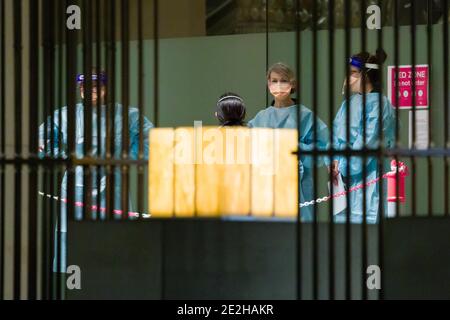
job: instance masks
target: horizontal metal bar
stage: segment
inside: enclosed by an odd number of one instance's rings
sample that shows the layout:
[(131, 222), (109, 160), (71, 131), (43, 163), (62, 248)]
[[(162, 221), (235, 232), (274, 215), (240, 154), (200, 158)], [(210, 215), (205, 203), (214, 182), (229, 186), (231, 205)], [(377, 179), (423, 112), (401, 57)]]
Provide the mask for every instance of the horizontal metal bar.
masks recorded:
[[(338, 155), (355, 156), (376, 156), (380, 157), (387, 156), (402, 156), (409, 157), (413, 156), (418, 157), (446, 157), (450, 156), (450, 149), (444, 148), (431, 148), (423, 150), (412, 149), (404, 148), (396, 148), (392, 149), (379, 149), (343, 150), (301, 150), (301, 155), (321, 155), (334, 156)], [(297, 155), (297, 150), (291, 153)]]
[(126, 160), (118, 159), (109, 159), (87, 158), (74, 159), (52, 158), (17, 158), (0, 158), (0, 164), (11, 165), (32, 165), (51, 166), (55, 165), (62, 166), (71, 164), (74, 165), (133, 165), (144, 165), (144, 166), (148, 164), (148, 160), (143, 159), (139, 160), (130, 159)]
[[(368, 155), (381, 156), (383, 153), (382, 149), (367, 149), (355, 150), (351, 149), (345, 150), (347, 149), (341, 150), (305, 150), (301, 149), (300, 154), (303, 155), (326, 155), (330, 156), (345, 155), (357, 155), (361, 156), (364, 155)], [(299, 151), (293, 151), (292, 154), (297, 155)]]
[(143, 159), (139, 160), (130, 159), (124, 160), (126, 159), (106, 159), (88, 158), (84, 158), (82, 159), (74, 159), (72, 160), (72, 164), (77, 165), (101, 165), (99, 166), (106, 165), (148, 165), (148, 160)]
[[(321, 155), (334, 156), (338, 155), (369, 156), (376, 156), (381, 157), (385, 156), (424, 157), (450, 157), (450, 149), (444, 148), (431, 148), (422, 150), (403, 148), (396, 148), (394, 149), (373, 149), (351, 150), (312, 150), (308, 151), (304, 150), (300, 151), (302, 155)], [(33, 157), (27, 158), (16, 157), (14, 158), (0, 158), (0, 164), (11, 165), (41, 165), (45, 166), (58, 165), (66, 165), (70, 164), (75, 165), (141, 165), (148, 165), (148, 160), (142, 159), (141, 160), (137, 159), (101, 159), (94, 157), (90, 157), (70, 159), (45, 157), (46, 158), (37, 158)], [(298, 154), (295, 150), (292, 154)]]

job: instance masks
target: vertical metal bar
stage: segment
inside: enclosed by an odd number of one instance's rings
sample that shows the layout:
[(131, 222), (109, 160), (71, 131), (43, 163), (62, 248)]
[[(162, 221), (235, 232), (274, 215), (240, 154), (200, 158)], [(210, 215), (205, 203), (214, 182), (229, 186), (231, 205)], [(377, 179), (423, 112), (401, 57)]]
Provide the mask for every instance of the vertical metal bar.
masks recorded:
[[(49, 200), (44, 198), (40, 220), (41, 228), (41, 235), (40, 239), (41, 247), (41, 299), (50, 299), (51, 297), (50, 293), (52, 280), (51, 273), (51, 250), (49, 254), (49, 241), (51, 230), (49, 230), (49, 212), (51, 209), (51, 204)], [(41, 4), (40, 9), (42, 13), (41, 25), (42, 35), (41, 34), (43, 51), (43, 74), (48, 75), (49, 56), (48, 49), (49, 17), (49, 11), (42, 8), (49, 8), (49, 1), (44, 1), (39, 4)], [(48, 133), (51, 125), (49, 122), (53, 120), (50, 114), (48, 101), (50, 93), (48, 81), (43, 81), (43, 105), (44, 135), (44, 154), (46, 158), (50, 157), (48, 141), (49, 140)], [(44, 193), (49, 194), (50, 192), (49, 186), (48, 161), (46, 161), (43, 166), (43, 181), (42, 179)]]
[[(296, 95), (297, 101), (296, 105), (297, 127), (297, 172), (298, 178), (297, 191), (297, 201), (299, 205), (298, 208), (296, 226), (296, 282), (296, 296), (299, 301), (302, 297), (302, 289), (303, 285), (302, 278), (302, 262), (303, 264), (302, 255), (302, 230), (301, 215), (302, 211), (300, 207), (301, 199), (301, 185), (300, 174), (301, 170), (300, 161), (301, 152), (300, 147), (300, 131), (301, 133), (300, 125), (301, 121), (300, 102), (300, 88), (299, 83), (301, 71), (301, 36), (299, 12), (300, 12), (300, 0), (296, 0), (295, 14), (296, 24), (296, 34), (295, 32), (296, 40), (296, 73), (297, 77), (296, 86)], [(266, 19), (268, 19), (268, 5), (266, 1)], [(266, 69), (268, 69), (268, 65)]]
[[(153, 0), (153, 28), (154, 50), (154, 59), (153, 63), (154, 71), (153, 78), (154, 76), (154, 121), (155, 127), (159, 127), (159, 5), (158, 0)], [(166, 249), (165, 244), (165, 225), (164, 221), (161, 225), (161, 233), (160, 237), (161, 245), (161, 271), (160, 275), (161, 281), (161, 298), (163, 301), (166, 297), (166, 268), (165, 253)]]
[[(63, 105), (64, 86), (63, 81), (63, 72), (64, 62), (63, 57), (64, 31), (66, 27), (65, 24), (64, 14), (65, 9), (62, 1), (58, 1), (58, 4), (56, 8), (57, 16), (56, 21), (57, 25), (58, 55), (58, 81), (59, 87), (57, 99), (59, 108)], [(63, 143), (62, 139), (63, 135), (62, 124), (62, 113), (60, 109), (57, 120), (58, 126), (58, 158), (62, 158)], [(59, 258), (56, 262), (56, 284), (57, 286), (56, 291), (59, 297), (63, 296), (64, 290), (59, 290), (63, 281), (61, 271), (61, 259)], [(62, 195), (62, 187), (63, 173), (64, 171), (62, 167), (58, 167), (57, 174), (57, 195), (60, 199)], [(56, 242), (58, 245), (56, 254), (54, 253), (51, 257), (61, 257), (61, 248), (62, 238), (60, 232), (56, 232)], [(60, 225), (62, 220), (62, 206), (60, 201), (58, 201), (56, 210), (57, 214), (56, 221), (56, 225)], [(55, 226), (51, 230), (52, 234), (54, 234)], [(55, 239), (51, 243), (52, 247), (54, 247)]]
[[(123, 103), (122, 110), (122, 159), (127, 160), (129, 159), (129, 119), (128, 115), (129, 103), (129, 9), (127, 0), (121, 0), (121, 22), (122, 30), (121, 28), (122, 48), (122, 78), (122, 99)], [(128, 163), (122, 166), (121, 179), (121, 197), (122, 219), (128, 219), (129, 197), (129, 168)]]
[[(443, 35), (444, 39), (443, 44), (443, 59), (444, 77), (443, 82), (444, 88), (443, 92), (444, 98), (443, 104), (444, 112), (444, 144), (445, 148), (450, 148), (449, 110), (449, 96), (448, 92), (449, 88), (449, 46), (448, 42), (449, 38), (448, 27), (449, 26), (448, 21), (449, 20), (448, 11), (449, 9), (447, 0), (443, 0), (443, 9), (444, 13), (443, 18)], [(449, 158), (444, 156), (444, 211), (446, 216), (450, 216), (450, 209), (449, 202), (450, 204), (449, 196), (450, 198), (449, 189)]]
[[(428, 75), (428, 79), (432, 79), (432, 74), (433, 66), (432, 62), (433, 34), (433, 0), (427, 0), (427, 53)], [(428, 197), (428, 216), (433, 216), (433, 173), (432, 158), (427, 156), (428, 184)], [(432, 96), (430, 93), (428, 96), (428, 119), (429, 123), (428, 127), (429, 147), (434, 145), (433, 140), (433, 130), (430, 129), (433, 127), (432, 109), (433, 111), (432, 102)]]
[[(103, 15), (105, 18), (104, 26), (105, 56), (105, 70), (107, 77), (105, 104), (105, 158), (108, 160), (112, 159), (111, 146), (111, 117), (112, 109), (115, 105), (111, 103), (112, 84), (111, 55), (111, 42), (110, 38), (111, 36), (110, 32), (111, 26), (110, 20), (112, 20), (111, 9), (113, 1), (104, 1)], [(112, 169), (110, 165), (107, 165), (105, 169), (106, 180), (105, 193), (105, 202), (106, 210), (105, 219), (107, 220), (111, 218), (111, 205), (112, 201), (111, 199), (112, 191), (111, 187), (112, 183)]]
[[(50, 258), (48, 252), (48, 247), (46, 239), (49, 231), (47, 225), (47, 220), (45, 215), (48, 209), (48, 205), (49, 201), (44, 198), (42, 204), (42, 209), (41, 213), (40, 222), (41, 227), (40, 230), (41, 236), (39, 240), (41, 245), (41, 261), (40, 265), (41, 293), (41, 299), (45, 300), (49, 299), (49, 288), (50, 276), (48, 273), (50, 262), (49, 264)], [(43, 189), (46, 194), (47, 190), (45, 186), (47, 180), (47, 172), (48, 170), (45, 164), (43, 167), (43, 175), (42, 184), (44, 185)]]
[[(96, 83), (98, 100), (97, 103), (97, 123), (97, 132), (96, 130), (97, 138), (97, 158), (102, 158), (103, 141), (104, 143), (103, 135), (102, 120), (104, 117), (104, 100), (102, 97), (102, 83), (100, 78), (100, 74), (102, 71), (102, 62), (101, 27), (101, 5), (100, 0), (95, 0), (95, 27), (96, 59), (97, 73), (98, 75)], [(102, 207), (101, 182), (103, 171), (103, 167), (97, 164), (96, 169), (96, 183), (95, 183), (97, 191), (96, 202), (97, 209), (96, 212), (96, 218), (103, 218), (103, 216), (98, 208)]]
[[(416, 150), (416, 23), (415, 4), (415, 0), (411, 0), (411, 26), (410, 30), (411, 38), (411, 49), (412, 71), (412, 113), (412, 148)], [(414, 218), (417, 214), (417, 209), (416, 200), (417, 194), (416, 163), (416, 159), (413, 155), (411, 158), (412, 164), (412, 198), (411, 196), (412, 204), (412, 214)]]
[[(76, 89), (74, 85), (74, 82), (76, 78), (77, 54), (77, 35), (76, 31), (66, 28), (66, 84), (67, 106), (67, 119), (68, 121), (67, 126), (68, 136), (67, 140), (69, 164), (67, 170), (68, 174), (67, 201), (67, 219), (75, 219), (74, 200), (75, 202), (75, 183), (72, 160), (76, 158), (75, 147), (75, 134), (76, 124), (75, 120), (76, 116)], [(66, 7), (70, 6), (72, 1), (66, 0)]]
[(17, 0), (13, 2), (14, 23), (14, 85), (15, 107), (14, 117), (15, 127), (15, 166), (14, 201), (14, 259), (14, 286), (13, 295), (15, 300), (19, 300), (21, 296), (21, 225), (22, 221), (21, 212), (21, 165), (18, 161), (22, 154), (21, 152), (22, 132), (21, 120), (22, 116), (22, 82), (22, 0)]
[[(92, 66), (92, 0), (83, 0), (83, 7), (84, 19), (82, 19), (83, 23), (83, 66), (84, 80), (83, 84), (84, 88), (83, 111), (84, 131), (83, 157), (87, 158), (91, 158), (92, 154), (92, 122), (93, 117), (92, 113), (94, 107), (92, 103), (92, 93), (94, 84), (92, 80), (93, 69)], [(82, 219), (86, 219), (88, 212), (91, 219), (94, 218), (91, 210), (92, 196), (92, 183), (91, 166), (86, 164), (83, 168), (83, 200), (84, 206), (82, 207), (83, 215)], [(99, 88), (97, 88), (97, 98), (100, 93)], [(100, 109), (96, 105), (97, 111)], [(96, 73), (100, 73), (98, 69)]]
[[(40, 219), (41, 223), (41, 235), (40, 239), (41, 247), (41, 275), (41, 298), (46, 300), (50, 298), (51, 277), (50, 270), (51, 262), (50, 264), (51, 259), (49, 251), (49, 234), (54, 231), (49, 229), (48, 224), (49, 219), (48, 217), (49, 205), (50, 201), (44, 198), (43, 202), (41, 215)], [(49, 193), (48, 184), (48, 168), (47, 164), (44, 164), (43, 169), (43, 177), (42, 181), (44, 193)], [(44, 109), (44, 119), (48, 120), (47, 115)], [(45, 132), (47, 129), (47, 124), (44, 124)], [(45, 63), (45, 53), (44, 51), (44, 65)], [(47, 150), (46, 146), (44, 150)], [(44, 88), (46, 86), (44, 83)]]
[(5, 213), (5, 165), (3, 161), (5, 157), (6, 120), (5, 122), (6, 111), (5, 77), (5, 52), (6, 54), (5, 45), (5, 0), (0, 0), (0, 22), (1, 32), (0, 36), (1, 40), (0, 55), (1, 59), (0, 78), (1, 87), (0, 92), (1, 92), (0, 99), (0, 150), (0, 187), (2, 191), (0, 198), (0, 221), (1, 231), (0, 246), (0, 300), (4, 300), (5, 278)]
[(159, 7), (158, 0), (154, 0), (154, 19), (153, 23), (154, 33), (154, 123), (155, 127), (159, 127), (159, 63), (159, 17)]
[[(50, 213), (52, 206), (51, 200), (44, 198), (41, 217), (41, 233), (42, 261), (41, 266), (42, 288), (42, 299), (52, 299), (51, 293), (53, 280), (51, 269), (52, 250), (51, 233), (55, 231), (50, 228)], [(43, 81), (43, 100), (44, 138), (44, 144), (45, 156), (49, 161), (44, 162), (43, 185), (44, 194), (51, 194), (49, 168), (50, 157), (53, 152), (53, 146), (48, 143), (49, 139), (48, 134), (53, 135), (51, 121), (53, 121), (53, 117), (50, 113), (49, 106), (50, 105), (51, 93), (50, 81)], [(50, 76), (51, 53), (49, 51), (49, 34), (51, 29), (49, 11), (43, 8), (50, 8), (50, 0), (46, 0), (41, 3), (41, 11), (43, 16), (41, 20), (42, 30), (43, 64), (43, 75)], [(60, 257), (56, 255), (58, 260)]]
[[(367, 177), (366, 159), (367, 141), (366, 136), (367, 125), (366, 121), (367, 115), (366, 116), (367, 110), (366, 105), (367, 97), (366, 95), (367, 83), (366, 79), (367, 73), (363, 71), (362, 78), (362, 106), (363, 118), (362, 116), (363, 138), (362, 163), (363, 189), (362, 187), (363, 195), (362, 229), (361, 236), (362, 236), (361, 243), (361, 255), (362, 259), (361, 272), (361, 296), (362, 300), (367, 300), (367, 289), (365, 281), (366, 276), (367, 262), (367, 200), (366, 175)], [(360, 5), (360, 15), (361, 41), (362, 51), (366, 53), (366, 21), (365, 17), (366, 9), (366, 0), (361, 0)]]
[[(266, 66), (266, 72), (267, 72), (269, 68), (269, 64), (270, 58), (269, 60), (270, 52), (270, 26), (269, 28), (270, 15), (268, 14), (269, 2), (271, 0), (266, 0), (265, 6), (266, 10), (266, 39), (265, 44), (266, 54), (265, 58)], [(272, 203), (273, 203), (271, 216), (275, 218), (275, 191), (272, 195)], [(266, 108), (272, 104), (269, 99), (269, 89), (267, 85), (266, 86)], [(276, 184), (276, 178), (274, 174), (272, 177), (272, 185), (275, 186)], [(274, 101), (273, 98), (272, 101)], [(297, 132), (300, 133), (300, 131)]]
[[(314, 0), (312, 10), (312, 34), (313, 38), (312, 49), (312, 68), (313, 78), (312, 89), (313, 119), (313, 131), (314, 151), (317, 151), (317, 128), (316, 117), (318, 117), (317, 112), (317, 103), (318, 105), (317, 96), (317, 31), (317, 26), (318, 14), (317, 1)], [(312, 235), (313, 239), (312, 246), (313, 244), (313, 259), (312, 263), (313, 267), (313, 299), (318, 300), (319, 275), (319, 271), (318, 250), (319, 250), (318, 243), (319, 240), (318, 235), (318, 229), (317, 206), (313, 205), (313, 231)], [(313, 199), (315, 199), (317, 194), (317, 169), (316, 165), (317, 155), (315, 152), (313, 155)]]
[[(351, 285), (352, 281), (351, 276), (351, 227), (350, 221), (351, 211), (351, 204), (350, 197), (347, 195), (346, 223), (345, 224), (345, 296), (347, 300), (351, 299)], [(351, 41), (350, 19), (351, 15), (351, 0), (345, 0), (344, 8), (345, 14), (345, 51), (346, 83), (349, 84), (350, 70), (348, 59), (350, 55)], [(349, 101), (350, 97), (350, 86), (348, 84), (345, 89), (346, 107), (346, 142), (347, 142), (345, 150), (349, 152), (350, 126), (350, 105)], [(347, 166), (346, 186), (350, 186), (350, 164), (349, 153), (346, 154)]]
[[(28, 299), (33, 300), (37, 299), (37, 247), (36, 243), (37, 237), (37, 166), (33, 163), (29, 169), (29, 184), (28, 189), (29, 197), (28, 226), (29, 224), (28, 245)], [(29, 55), (29, 97), (39, 97), (39, 79), (38, 75), (39, 67), (39, 54), (38, 31), (39, 27), (38, 6), (38, 1), (34, 0), (29, 0), (29, 36), (29, 47), (30, 53), (35, 53)], [(37, 124), (39, 105), (38, 99), (30, 99), (29, 104), (29, 152), (31, 160), (37, 159), (38, 141), (38, 128)]]
[[(383, 284), (384, 276), (383, 277), (384, 253), (383, 249), (384, 241), (384, 235), (383, 231), (385, 214), (384, 209), (384, 203), (387, 199), (386, 200), (384, 196), (383, 179), (381, 179), (378, 184), (379, 196), (379, 211), (378, 220), (379, 222), (377, 231), (378, 237), (378, 265), (381, 271), (380, 278), (381, 286), (378, 297), (379, 299), (383, 299), (384, 282)], [(382, 94), (384, 86), (383, 81), (383, 73), (384, 67), (380, 63), (379, 73), (380, 77), (380, 81), (379, 104), (379, 125), (378, 136), (382, 142), (383, 140), (383, 108), (382, 110), (383, 102), (383, 94)], [(383, 19), (382, 21), (381, 28), (377, 31), (378, 48), (383, 48)], [(378, 167), (379, 175), (383, 175), (384, 165), (384, 156), (382, 156), (378, 163)], [(378, 6), (383, 9), (383, 0), (378, 0)], [(379, 148), (382, 148), (381, 143), (380, 144)]]
[[(399, 118), (399, 63), (400, 55), (399, 30), (400, 8), (400, 4), (399, 0), (395, 0), (394, 13), (394, 52), (395, 76), (395, 100), (397, 105), (395, 109), (396, 114), (395, 137), (395, 148), (398, 148), (401, 143), (399, 133), (400, 133), (399, 128), (400, 123)], [(399, 213), (399, 200), (397, 196), (395, 204), (395, 217), (398, 217)], [(399, 187), (397, 183), (396, 190), (396, 194), (399, 195)], [(396, 177), (396, 181), (399, 181), (399, 175), (397, 169)], [(397, 164), (399, 160), (397, 155), (395, 155), (394, 158)]]
[(1, 132), (0, 145), (0, 187), (1, 191), (0, 198), (0, 227), (1, 225), (0, 234), (1, 232), (0, 241), (0, 300), (4, 300), (4, 289), (5, 253), (4, 247), (5, 243), (5, 166), (4, 162), (5, 154), (5, 129), (6, 125), (5, 116), (6, 108), (5, 79), (5, 0), (0, 0), (0, 26), (1, 30), (0, 37), (0, 71), (1, 69), (0, 78), (0, 128)]
[[(329, 299), (334, 301), (335, 297), (335, 249), (334, 245), (335, 241), (334, 220), (333, 212), (334, 202), (334, 198), (331, 198), (331, 203), (329, 207), (329, 220), (330, 218), (328, 243), (329, 249), (329, 264), (328, 268), (329, 286)], [(328, 54), (329, 64), (329, 70), (334, 70), (334, 56), (335, 52), (334, 47), (335, 43), (334, 38), (335, 29), (334, 14), (334, 1), (328, 1), (328, 17), (329, 23), (328, 36), (329, 50)], [(334, 100), (333, 90), (334, 86), (334, 72), (328, 76), (329, 95), (328, 99), (329, 115), (331, 125), (330, 128), (330, 155), (333, 155), (334, 147), (333, 141), (334, 131), (333, 123), (332, 123)], [(329, 172), (330, 190), (330, 194), (334, 195), (334, 186), (331, 169)], [(330, 157), (331, 161), (332, 163), (332, 157)]]
[[(58, 81), (59, 85), (58, 96), (58, 106), (61, 106), (65, 103), (64, 98), (64, 90), (66, 89), (64, 85), (63, 73), (64, 67), (64, 46), (66, 39), (64, 30), (66, 29), (64, 11), (65, 11), (64, 2), (58, 0), (57, 13), (57, 18), (58, 30), (57, 34), (58, 44)], [(59, 112), (57, 122), (59, 124), (58, 129), (58, 142), (59, 158), (63, 159), (62, 151), (64, 146), (62, 136), (63, 138), (62, 121), (62, 112)], [(59, 185), (60, 189), (61, 189), (61, 179)], [(60, 190), (58, 196), (60, 196), (61, 190)], [(58, 208), (58, 215), (60, 211)]]
[[(75, 182), (73, 160), (76, 156), (75, 150), (76, 110), (76, 87), (73, 85), (76, 78), (77, 60), (77, 31), (66, 28), (66, 88), (67, 110), (67, 126), (68, 136), (67, 140), (68, 150), (67, 183), (67, 212), (65, 213), (67, 216), (67, 221), (76, 219), (75, 214)], [(65, 293), (64, 280), (64, 276), (58, 269), (58, 276), (61, 276), (61, 280), (57, 282), (62, 295), (63, 297)], [(61, 260), (61, 245), (58, 245), (58, 251)], [(66, 8), (71, 4), (71, 0), (66, 0)], [(58, 237), (61, 237), (60, 232), (58, 232)], [(68, 254), (68, 250), (66, 247), (66, 254)], [(57, 243), (61, 244), (60, 239)]]
[[(269, 1), (271, 0), (265, 0), (265, 28), (266, 32), (265, 37), (265, 70), (267, 71), (269, 68), (269, 43), (270, 39), (269, 34), (270, 30), (269, 13)], [(270, 105), (269, 100), (269, 90), (267, 85), (265, 90), (266, 98), (266, 106)], [(296, 18), (297, 24), (299, 24), (298, 19), (298, 15), (300, 8), (300, 4), (296, 2), (297, 7), (298, 9), (296, 12)], [(297, 28), (299, 29), (299, 25)]]
[[(144, 106), (145, 102), (144, 98), (144, 74), (143, 45), (143, 31), (142, 0), (138, 0), (138, 22), (137, 20), (138, 28), (138, 102), (139, 118), (138, 123), (139, 131), (139, 144), (138, 159), (140, 160), (144, 158), (143, 133), (143, 111), (145, 110)], [(141, 213), (144, 211), (144, 166), (139, 163), (138, 168), (137, 191), (138, 189), (137, 206), (137, 211)], [(143, 218), (140, 214), (138, 218)]]
[[(47, 4), (49, 13), (46, 23), (47, 26), (45, 35), (46, 39), (45, 42), (47, 56), (46, 73), (46, 78), (47, 88), (46, 95), (47, 110), (49, 110), (50, 128), (50, 138), (51, 158), (48, 162), (50, 175), (49, 176), (49, 194), (54, 195), (56, 186), (55, 181), (55, 159), (57, 156), (55, 148), (55, 125), (56, 120), (55, 115), (55, 97), (54, 92), (55, 88), (54, 67), (54, 60), (55, 56), (54, 52), (55, 48), (54, 34), (55, 26), (54, 19), (55, 21), (54, 0), (49, 0)], [(49, 218), (48, 221), (50, 231), (47, 236), (47, 244), (50, 249), (50, 262), (55, 255), (54, 236), (54, 232), (56, 225), (56, 220), (55, 211), (56, 203), (50, 199), (49, 204), (50, 211), (47, 214)], [(48, 274), (50, 274), (50, 296), (58, 299), (58, 290), (55, 291), (56, 287), (59, 273), (56, 273), (57, 276), (55, 280), (52, 263), (49, 263), (48, 268)]]
[[(105, 7), (107, 12), (106, 16), (109, 21), (105, 28), (108, 47), (106, 54), (107, 64), (108, 80), (107, 103), (106, 134), (106, 155), (107, 159), (115, 158), (115, 134), (116, 130), (115, 121), (116, 115), (115, 117), (116, 105), (115, 100), (116, 90), (115, 86), (116, 72), (116, 62), (115, 58), (116, 50), (116, 31), (115, 27), (116, 17), (116, 0), (111, 1), (105, 1)], [(114, 165), (106, 167), (108, 171), (106, 189), (106, 203), (107, 219), (111, 219), (113, 214), (114, 204), (115, 172), (116, 167)]]

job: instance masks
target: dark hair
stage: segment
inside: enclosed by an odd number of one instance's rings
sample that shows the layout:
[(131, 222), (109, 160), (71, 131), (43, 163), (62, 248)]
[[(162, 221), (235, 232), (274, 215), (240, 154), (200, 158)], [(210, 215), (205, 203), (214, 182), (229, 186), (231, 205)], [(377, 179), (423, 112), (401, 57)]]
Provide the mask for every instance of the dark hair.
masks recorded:
[[(379, 48), (374, 55), (369, 54), (371, 53), (365, 52), (361, 52), (353, 56), (358, 58), (363, 64), (363, 68), (362, 70), (365, 77), (369, 80), (373, 87), (375, 92), (381, 92), (381, 72), (382, 64), (386, 61), (387, 55), (383, 49)], [(375, 69), (365, 68), (364, 65), (367, 63), (379, 65), (379, 69)]]
[(232, 92), (228, 92), (220, 96), (217, 103), (217, 117), (219, 121), (222, 126), (241, 126), (245, 125), (245, 121), (246, 109), (242, 98), (238, 95)]

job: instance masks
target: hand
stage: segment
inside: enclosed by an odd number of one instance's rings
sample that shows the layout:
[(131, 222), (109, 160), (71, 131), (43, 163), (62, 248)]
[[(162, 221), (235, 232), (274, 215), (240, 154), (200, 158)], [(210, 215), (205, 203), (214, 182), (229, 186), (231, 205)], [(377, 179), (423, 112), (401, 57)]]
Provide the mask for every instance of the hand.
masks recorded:
[(338, 177), (340, 173), (339, 170), (339, 164), (337, 160), (334, 160), (331, 165), (329, 169), (330, 172), (331, 170), (332, 180), (333, 183), (336, 187), (338, 184)]

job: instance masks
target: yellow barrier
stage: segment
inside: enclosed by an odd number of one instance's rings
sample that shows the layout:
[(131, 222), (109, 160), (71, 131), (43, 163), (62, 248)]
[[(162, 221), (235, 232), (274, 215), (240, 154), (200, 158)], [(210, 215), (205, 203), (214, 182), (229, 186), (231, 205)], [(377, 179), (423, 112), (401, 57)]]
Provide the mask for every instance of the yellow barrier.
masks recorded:
[(215, 217), (227, 215), (295, 217), (297, 213), (297, 165), (296, 156), (291, 153), (296, 149), (297, 131), (293, 129), (275, 129), (236, 127), (219, 128), (215, 127), (181, 127), (176, 129), (170, 128), (155, 128), (150, 131), (149, 174), (149, 210), (153, 217)]

